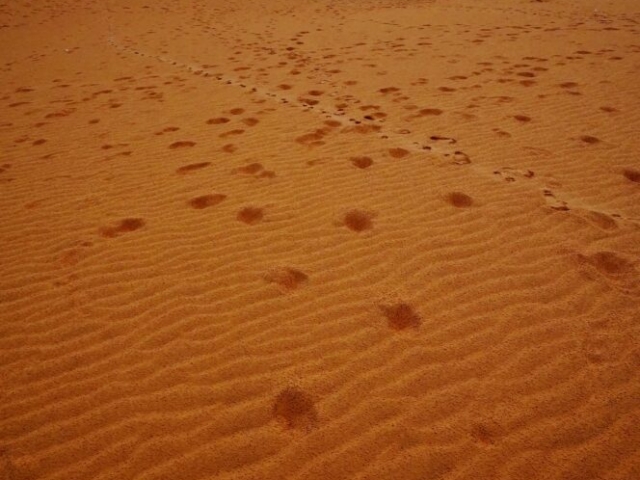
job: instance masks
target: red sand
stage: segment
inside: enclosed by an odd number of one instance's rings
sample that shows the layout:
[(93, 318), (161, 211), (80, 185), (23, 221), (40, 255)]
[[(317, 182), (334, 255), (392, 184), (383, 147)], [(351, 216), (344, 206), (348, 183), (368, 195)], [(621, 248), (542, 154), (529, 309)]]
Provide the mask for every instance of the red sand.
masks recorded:
[(266, 1), (109, 0), (6, 2), (0, 7), (0, 219), (0, 480), (197, 479), (401, 479), (633, 480), (640, 477), (640, 344), (638, 336), (640, 313), (640, 4), (632, 0)]

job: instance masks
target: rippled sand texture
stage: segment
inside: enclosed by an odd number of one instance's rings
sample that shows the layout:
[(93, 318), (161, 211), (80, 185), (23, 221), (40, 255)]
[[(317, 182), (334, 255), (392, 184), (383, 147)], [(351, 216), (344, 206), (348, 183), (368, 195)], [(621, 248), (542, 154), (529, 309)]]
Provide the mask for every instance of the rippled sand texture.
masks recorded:
[(198, 479), (289, 480), (377, 479), (640, 479), (640, 134), (640, 4), (632, 0), (270, 1), (107, 0), (92, 2), (41, 0), (0, 5), (0, 480)]

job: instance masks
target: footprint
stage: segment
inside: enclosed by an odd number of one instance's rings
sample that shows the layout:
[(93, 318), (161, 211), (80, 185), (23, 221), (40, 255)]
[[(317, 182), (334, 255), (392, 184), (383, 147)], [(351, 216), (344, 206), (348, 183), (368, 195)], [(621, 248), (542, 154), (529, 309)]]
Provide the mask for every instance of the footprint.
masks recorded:
[(46, 117), (43, 117), (47, 119), (56, 118), (60, 118), (65, 117), (75, 112), (77, 110), (75, 109), (64, 109), (59, 111), (50, 113), (44, 116)]
[(263, 209), (258, 207), (249, 206), (241, 209), (238, 213), (236, 218), (240, 221), (249, 225), (254, 225), (258, 223), (263, 220), (264, 214)]
[(216, 117), (218, 118), (214, 118), (208, 119), (206, 123), (211, 125), (224, 124), (229, 122), (230, 121), (228, 118), (222, 117)]
[(493, 174), (501, 177), (508, 182), (512, 182), (516, 181), (516, 177), (520, 177), (529, 179), (534, 177), (535, 173), (531, 170), (522, 170), (516, 169), (509, 167), (504, 167), (499, 170), (493, 171)]
[(417, 116), (438, 116), (442, 114), (444, 112), (440, 109), (434, 108), (426, 108), (419, 110), (418, 114), (420, 114)]
[(373, 220), (374, 216), (370, 213), (358, 210), (351, 210), (344, 215), (343, 222), (346, 227), (353, 231), (358, 232), (369, 230), (373, 228)]
[(176, 171), (177, 174), (182, 174), (182, 175), (201, 169), (211, 165), (211, 162), (198, 162), (200, 163), (195, 163), (186, 165), (178, 168)]
[(463, 165), (470, 164), (471, 160), (469, 156), (463, 152), (461, 151), (454, 151), (453, 163), (457, 165)]
[(169, 145), (170, 150), (171, 149), (175, 149), (180, 148), (192, 147), (196, 145), (196, 143), (192, 141), (176, 141)]
[(308, 282), (308, 275), (301, 271), (300, 270), (288, 267), (281, 267), (270, 270), (263, 278), (269, 283), (274, 283), (281, 287), (283, 290), (288, 291), (294, 290)]
[(589, 265), (593, 267), (602, 274), (608, 277), (615, 277), (635, 274), (636, 270), (632, 263), (624, 258), (613, 252), (607, 251), (602, 251), (589, 255), (577, 254), (578, 263)]
[(221, 194), (209, 194), (196, 197), (188, 201), (188, 203), (192, 208), (197, 209), (202, 209), (213, 206), (217, 205), (227, 198), (227, 195)]
[(246, 111), (242, 108), (234, 108), (229, 111), (232, 115), (240, 115), (244, 113)]
[(286, 428), (291, 429), (296, 429), (305, 431), (309, 431), (316, 427), (318, 423), (318, 414), (311, 396), (302, 390), (296, 387), (287, 387), (278, 394), (273, 404), (272, 411), (274, 418), (283, 423)]
[(374, 163), (372, 159), (370, 157), (364, 156), (359, 156), (355, 157), (350, 157), (350, 162), (351, 160), (352, 164), (358, 168), (363, 169), (369, 168)]
[(180, 130), (180, 128), (178, 127), (167, 127), (153, 134), (158, 135), (162, 135), (165, 133), (169, 133), (174, 132)]
[(615, 219), (605, 213), (589, 210), (578, 209), (574, 209), (573, 212), (581, 218), (585, 220), (589, 223), (603, 230), (614, 230), (618, 228), (618, 225)]
[(67, 267), (72, 267), (77, 264), (87, 256), (86, 249), (87, 247), (91, 247), (93, 243), (89, 241), (76, 241), (69, 247), (73, 247), (72, 248), (63, 252), (58, 256), (57, 261), (58, 265), (64, 268)]
[(238, 147), (236, 145), (230, 144), (226, 144), (220, 149), (223, 151), (227, 153), (233, 153), (238, 150)]
[(528, 116), (524, 115), (514, 115), (514, 119), (515, 119), (520, 122), (525, 123), (532, 121), (530, 120), (532, 119)]
[(232, 173), (241, 173), (245, 174), (254, 175), (263, 170), (263, 166), (259, 163), (252, 163), (242, 167), (240, 167), (236, 169), (232, 170)]
[(542, 191), (548, 206), (554, 210), (565, 211), (569, 211), (570, 209), (565, 201), (558, 199), (554, 193), (549, 189), (543, 189)]
[(122, 220), (115, 226), (101, 227), (98, 232), (104, 237), (110, 238), (114, 238), (120, 234), (125, 233), (132, 232), (141, 228), (145, 225), (145, 221), (140, 218), (127, 218)]
[(246, 131), (242, 129), (232, 129), (234, 130), (227, 131), (220, 134), (219, 133), (219, 138), (225, 138), (231, 136), (235, 136), (243, 134)]
[(450, 144), (454, 144), (457, 143), (457, 140), (453, 138), (444, 136), (435, 135), (430, 137), (430, 139), (434, 141), (442, 141)]
[(582, 141), (588, 144), (596, 144), (602, 142), (598, 138), (593, 136), (587, 135), (583, 135), (579, 137)]
[(623, 176), (628, 180), (632, 182), (639, 183), (640, 183), (640, 171), (633, 169), (624, 169), (622, 172)]
[(379, 308), (388, 321), (388, 325), (391, 329), (398, 330), (403, 330), (409, 328), (418, 328), (422, 322), (422, 318), (414, 310), (412, 306), (403, 302), (402, 302), (391, 305), (380, 305)]
[(240, 174), (251, 175), (256, 177), (265, 178), (273, 178), (277, 175), (273, 171), (265, 170), (261, 163), (252, 163), (242, 167), (237, 168), (231, 171), (235, 174)]
[(460, 192), (452, 192), (447, 194), (445, 198), (448, 203), (457, 208), (465, 208), (473, 206), (473, 199), (469, 196), (464, 193)]
[(314, 132), (305, 134), (298, 137), (294, 140), (298, 143), (309, 146), (318, 146), (326, 144), (322, 140), (327, 133), (324, 129), (319, 129)]
[(398, 147), (396, 148), (392, 148), (388, 150), (390, 156), (394, 158), (403, 158), (407, 156), (410, 152), (407, 150), (403, 148)]
[(246, 118), (241, 121), (244, 123), (244, 124), (251, 127), (257, 125), (259, 122), (259, 120), (254, 118)]

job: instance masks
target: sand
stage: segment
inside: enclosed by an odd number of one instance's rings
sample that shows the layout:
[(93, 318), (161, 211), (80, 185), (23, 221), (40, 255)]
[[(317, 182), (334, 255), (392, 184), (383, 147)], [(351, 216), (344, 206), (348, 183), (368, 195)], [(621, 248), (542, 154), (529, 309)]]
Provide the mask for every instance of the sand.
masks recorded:
[(0, 8), (0, 480), (196, 479), (416, 479), (640, 479), (640, 4), (631, 0), (372, 0), (333, 2), (328, 0), (109, 0), (93, 1), (4, 2)]

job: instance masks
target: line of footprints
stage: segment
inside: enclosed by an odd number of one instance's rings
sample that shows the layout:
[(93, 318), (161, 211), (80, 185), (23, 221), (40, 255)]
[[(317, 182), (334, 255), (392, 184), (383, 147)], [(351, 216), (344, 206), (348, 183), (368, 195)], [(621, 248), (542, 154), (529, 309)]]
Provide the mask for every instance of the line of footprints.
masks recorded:
[[(319, 423), (319, 416), (313, 396), (296, 386), (289, 386), (278, 393), (272, 404), (272, 415), (284, 428), (309, 431), (317, 427)], [(613, 252), (597, 252), (590, 255), (576, 253), (575, 262), (581, 267), (594, 270), (624, 291), (629, 284), (628, 279), (636, 277), (637, 273), (633, 263)], [(398, 331), (419, 328), (422, 322), (420, 314), (408, 303), (400, 301), (395, 303), (377, 305), (379, 313), (390, 329)], [(284, 293), (291, 292), (306, 285), (310, 280), (306, 273), (296, 268), (288, 267), (277, 267), (264, 274), (264, 281), (276, 285)], [(345, 119), (343, 111), (333, 112), (317, 108), (316, 113), (322, 114), (326, 119), (325, 124), (329, 129), (310, 133), (295, 139), (299, 143), (312, 146), (323, 144), (322, 139), (330, 129), (339, 127)], [(374, 227), (375, 213), (359, 210), (350, 210), (343, 215), (339, 224), (356, 233), (366, 232)], [(280, 94), (251, 87), (240, 81), (218, 74), (216, 79), (224, 84), (247, 88), (304, 111), (314, 111), (313, 102), (303, 103)], [(144, 218), (126, 218), (113, 225), (102, 227), (99, 232), (103, 237), (112, 238), (138, 230), (145, 226)], [(192, 209), (203, 209), (217, 206), (227, 199), (227, 195), (220, 193), (211, 193), (190, 199), (187, 203)], [(393, 158), (404, 158), (412, 150), (433, 151), (432, 147), (415, 142), (407, 143), (406, 137), (396, 136), (403, 146), (388, 149), (388, 155)], [(109, 41), (116, 48), (138, 55), (151, 57), (166, 63), (183, 67), (198, 75), (210, 76), (199, 68), (158, 56), (148, 55), (140, 51), (119, 44), (111, 37)], [(256, 206), (245, 206), (236, 213), (236, 220), (249, 225), (259, 224), (265, 217), (264, 209)], [(470, 429), (470, 436), (482, 443), (493, 443), (499, 435), (491, 425), (477, 424)], [(257, 162), (235, 169), (232, 173), (272, 179), (276, 174)], [(473, 207), (473, 198), (462, 192), (451, 192), (442, 199), (452, 206), (459, 209)], [(377, 133), (380, 138), (393, 138), (395, 134), (383, 132), (380, 125), (364, 124), (356, 119), (347, 119), (359, 131)], [(535, 174), (529, 170), (521, 172), (507, 169), (491, 172), (507, 182), (514, 182), (517, 177), (531, 179)], [(180, 167), (174, 172), (178, 175), (188, 175), (210, 166), (212, 162), (197, 162)], [(457, 166), (471, 163), (469, 157), (461, 151), (455, 150), (442, 154)], [(551, 190), (545, 189), (543, 193), (552, 208), (559, 210), (570, 210), (566, 203), (557, 199)], [(373, 165), (373, 158), (366, 156), (353, 156), (348, 159), (355, 168), (366, 169)], [(629, 182), (640, 183), (640, 170), (626, 169), (621, 173)], [(429, 139), (437, 144), (455, 145), (456, 139), (446, 137), (433, 136)], [(186, 141), (175, 141), (168, 146), (172, 149), (192, 148), (196, 142)], [(226, 124), (230, 119), (223, 117), (209, 119), (209, 124)], [(242, 121), (248, 126), (254, 126), (259, 121), (249, 118)], [(176, 131), (177, 127), (169, 127), (157, 134)], [(235, 147), (227, 144), (222, 150), (233, 152)], [(227, 135), (241, 134), (241, 130), (230, 130)], [(425, 111), (423, 115), (438, 115), (437, 111)], [(596, 143), (597, 139), (583, 138), (586, 143)], [(242, 109), (236, 109), (232, 114), (243, 113)], [(626, 293), (639, 293), (627, 289)]]

